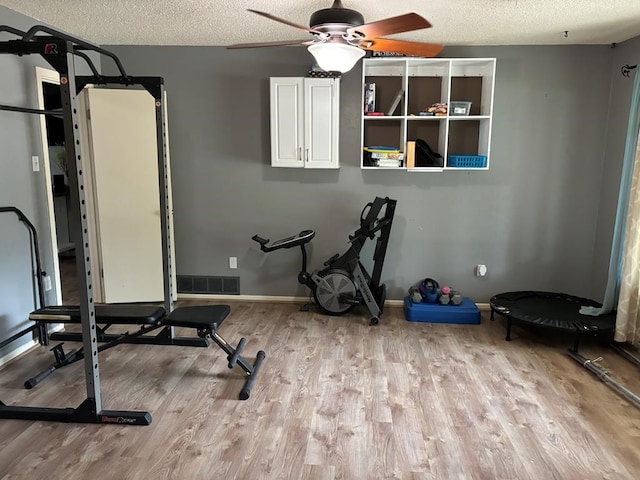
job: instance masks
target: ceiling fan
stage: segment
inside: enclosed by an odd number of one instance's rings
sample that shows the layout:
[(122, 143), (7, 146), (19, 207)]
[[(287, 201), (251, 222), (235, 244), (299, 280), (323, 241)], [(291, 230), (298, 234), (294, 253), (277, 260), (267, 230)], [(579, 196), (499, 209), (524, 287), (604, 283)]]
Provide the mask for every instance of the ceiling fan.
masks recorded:
[(334, 0), (331, 7), (316, 11), (311, 15), (308, 27), (275, 16), (271, 14), (251, 9), (249, 11), (270, 19), (310, 33), (313, 39), (307, 40), (279, 41), (271, 42), (235, 44), (227, 47), (232, 49), (295, 45), (306, 45), (322, 70), (345, 72), (350, 70), (365, 53), (365, 50), (395, 53), (432, 58), (442, 50), (444, 45), (379, 38), (383, 36), (412, 31), (432, 27), (428, 21), (416, 13), (410, 13), (365, 24), (362, 13), (343, 7), (341, 0)]

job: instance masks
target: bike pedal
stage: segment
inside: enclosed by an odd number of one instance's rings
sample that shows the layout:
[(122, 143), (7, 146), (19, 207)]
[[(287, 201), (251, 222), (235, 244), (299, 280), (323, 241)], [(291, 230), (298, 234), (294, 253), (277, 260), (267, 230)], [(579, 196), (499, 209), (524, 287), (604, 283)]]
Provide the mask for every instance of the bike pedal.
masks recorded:
[(362, 302), (361, 301), (360, 299), (356, 297), (340, 295), (339, 299), (341, 303), (352, 305), (358, 305)]

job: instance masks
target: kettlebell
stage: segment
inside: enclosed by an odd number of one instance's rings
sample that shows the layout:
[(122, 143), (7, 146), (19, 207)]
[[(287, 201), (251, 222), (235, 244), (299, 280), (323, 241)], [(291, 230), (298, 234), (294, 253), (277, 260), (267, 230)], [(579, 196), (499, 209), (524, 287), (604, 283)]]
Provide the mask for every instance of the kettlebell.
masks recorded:
[(423, 300), (428, 303), (435, 303), (438, 299), (438, 293), (439, 285), (437, 281), (431, 278), (427, 278), (423, 281), (422, 281), (419, 287), (419, 291), (422, 296)]

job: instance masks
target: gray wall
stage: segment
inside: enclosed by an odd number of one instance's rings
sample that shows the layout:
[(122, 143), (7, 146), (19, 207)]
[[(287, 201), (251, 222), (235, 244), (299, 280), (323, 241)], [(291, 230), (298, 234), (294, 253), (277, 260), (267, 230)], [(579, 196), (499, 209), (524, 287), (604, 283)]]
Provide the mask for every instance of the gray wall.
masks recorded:
[[(42, 252), (45, 262), (45, 271), (52, 271), (51, 241), (48, 235), (44, 172), (34, 173), (31, 166), (31, 155), (42, 156), (38, 116), (0, 111), (0, 163), (2, 172), (0, 176), (0, 206), (18, 206), (35, 225), (41, 235)], [(0, 217), (0, 289), (2, 293), (0, 303), (0, 339), (5, 339), (28, 325), (28, 314), (34, 307), (37, 296), (31, 273), (36, 269), (30, 262), (31, 254), (28, 231), (13, 214), (3, 213)], [(37, 108), (35, 66), (48, 66), (37, 56), (18, 57), (11, 55), (0, 55), (0, 88), (2, 104)], [(0, 23), (25, 31), (33, 25), (31, 19), (0, 6)], [(16, 36), (0, 33), (0, 41), (13, 40)], [(29, 341), (28, 335), (12, 347)], [(50, 302), (55, 296), (53, 290), (48, 297)]]
[[(0, 206), (16, 206), (33, 222), (38, 231), (44, 270), (53, 275), (53, 260), (46, 200), (44, 171), (32, 172), (31, 155), (37, 155), (42, 159), (42, 143), (38, 116), (4, 111), (0, 112)], [(28, 231), (13, 214), (3, 213), (0, 218), (0, 339), (3, 340), (29, 325), (28, 315), (37, 303), (37, 295), (32, 274), (36, 270), (33, 264)], [(52, 69), (40, 56), (18, 56), (3, 54), (0, 58), (0, 104), (37, 108), (35, 65)], [(38, 22), (0, 5), (0, 23), (25, 31)], [(6, 353), (31, 340), (28, 335), (0, 351), (0, 358)], [(54, 288), (46, 294), (46, 301), (49, 305), (55, 301), (56, 293)], [(0, 37), (0, 41), (15, 40), (16, 36), (4, 33)], [(78, 73), (87, 74), (89, 70), (83, 65), (78, 65)], [(99, 69), (99, 59), (93, 56), (94, 60)]]
[[(486, 172), (454, 172), (413, 174), (389, 171), (364, 171), (360, 169), (361, 65), (343, 76), (341, 90), (341, 168), (336, 172), (270, 168), (268, 79), (272, 76), (305, 76), (312, 57), (304, 50), (289, 47), (232, 51), (223, 48), (111, 46), (133, 74), (163, 75), (169, 94), (169, 120), (175, 211), (177, 271), (179, 275), (240, 275), (242, 294), (271, 295), (306, 295), (295, 279), (299, 264), (299, 251), (278, 251), (265, 256), (249, 238), (256, 233), (273, 240), (311, 227), (317, 231), (309, 264), (315, 268), (334, 253), (347, 249), (347, 235), (356, 228), (361, 208), (377, 195), (399, 200), (383, 275), (391, 298), (401, 299), (408, 287), (428, 275), (453, 286), (479, 302), (485, 302), (496, 292), (521, 289), (542, 289), (589, 296), (594, 292), (593, 261), (599, 225), (604, 233), (607, 227), (597, 216), (606, 217), (609, 200), (601, 199), (613, 54), (607, 46), (573, 46), (446, 48), (442, 57), (497, 57), (497, 64), (491, 170)], [(490, 273), (484, 278), (475, 278), (473, 270), (477, 263), (487, 264)], [(238, 256), (239, 270), (228, 269), (228, 256)], [(617, 158), (607, 158), (607, 172)]]

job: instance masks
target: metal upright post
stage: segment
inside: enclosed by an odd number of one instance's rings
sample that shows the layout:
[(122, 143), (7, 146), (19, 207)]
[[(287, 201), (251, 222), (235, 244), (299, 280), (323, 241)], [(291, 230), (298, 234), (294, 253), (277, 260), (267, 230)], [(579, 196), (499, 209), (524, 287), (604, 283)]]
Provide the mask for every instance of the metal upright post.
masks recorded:
[(380, 281), (389, 238), (396, 205), (396, 200), (385, 198), (383, 202), (386, 205), (383, 220), (388, 222), (382, 227), (381, 232), (376, 244), (374, 252), (374, 264), (371, 276), (371, 284), (377, 286), (378, 286)]
[(166, 117), (165, 92), (162, 79), (158, 77), (158, 90), (155, 95), (155, 104), (157, 139), (158, 169), (162, 236), (163, 267), (164, 299), (165, 299), (164, 306), (167, 312), (173, 311), (173, 291), (172, 278), (170, 224), (170, 216), (172, 213), (169, 209), (169, 175), (167, 157), (167, 140)]
[(83, 161), (80, 145), (79, 118), (76, 92), (73, 44), (67, 40), (64, 67), (65, 71), (60, 71), (60, 87), (65, 132), (65, 147), (69, 171), (70, 217), (72, 236), (76, 251), (76, 261), (81, 317), (83, 343), (85, 354), (86, 389), (88, 400), (92, 398), (94, 413), (102, 410), (101, 401), (98, 354), (91, 273), (86, 202), (85, 198), (86, 194)]

